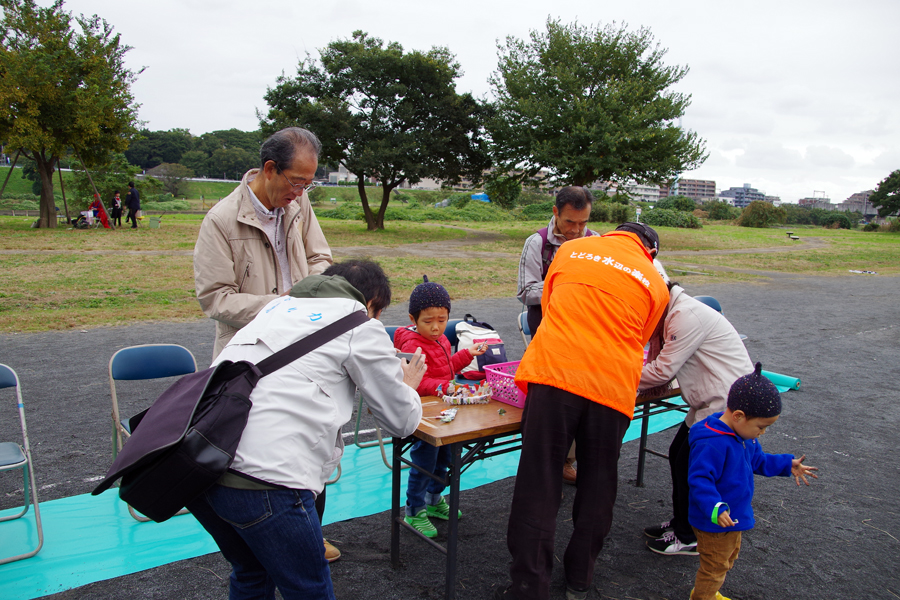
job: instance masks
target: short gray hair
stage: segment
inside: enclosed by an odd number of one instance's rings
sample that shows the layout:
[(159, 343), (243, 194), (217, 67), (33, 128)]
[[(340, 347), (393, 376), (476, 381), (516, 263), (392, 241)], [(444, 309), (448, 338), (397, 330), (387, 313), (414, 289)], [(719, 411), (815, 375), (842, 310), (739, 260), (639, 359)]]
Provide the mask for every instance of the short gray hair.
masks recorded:
[(298, 127), (288, 127), (273, 134), (262, 143), (260, 150), (260, 168), (264, 168), (265, 164), (270, 160), (275, 162), (277, 170), (281, 173), (292, 165), (297, 149), (312, 152), (318, 159), (321, 149), (321, 143), (315, 134), (306, 129)]

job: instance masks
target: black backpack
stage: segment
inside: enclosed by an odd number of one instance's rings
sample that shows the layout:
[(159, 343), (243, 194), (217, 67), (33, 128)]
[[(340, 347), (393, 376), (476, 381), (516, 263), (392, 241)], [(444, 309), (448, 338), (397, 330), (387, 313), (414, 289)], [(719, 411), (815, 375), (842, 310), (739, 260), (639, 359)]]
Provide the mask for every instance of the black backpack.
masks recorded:
[(123, 500), (154, 521), (162, 522), (173, 516), (187, 504), (218, 481), (231, 465), (251, 408), (250, 394), (260, 379), (370, 319), (364, 311), (357, 311), (271, 355), (256, 365), (243, 361), (225, 361), (205, 370), (184, 376), (167, 389), (147, 410), (130, 419), (131, 435), (100, 484), (92, 492), (93, 496), (102, 493), (121, 477), (119, 495)]

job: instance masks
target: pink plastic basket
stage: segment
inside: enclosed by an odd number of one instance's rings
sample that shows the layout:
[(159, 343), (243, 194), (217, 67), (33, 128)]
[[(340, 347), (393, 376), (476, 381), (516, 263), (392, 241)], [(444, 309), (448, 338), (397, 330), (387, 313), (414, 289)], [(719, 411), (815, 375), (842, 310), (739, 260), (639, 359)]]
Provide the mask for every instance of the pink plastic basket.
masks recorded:
[(504, 403), (521, 408), (523, 409), (526, 397), (516, 385), (514, 381), (515, 374), (520, 361), (512, 361), (514, 362), (501, 363), (485, 366), (486, 379), (493, 389), (492, 399)]

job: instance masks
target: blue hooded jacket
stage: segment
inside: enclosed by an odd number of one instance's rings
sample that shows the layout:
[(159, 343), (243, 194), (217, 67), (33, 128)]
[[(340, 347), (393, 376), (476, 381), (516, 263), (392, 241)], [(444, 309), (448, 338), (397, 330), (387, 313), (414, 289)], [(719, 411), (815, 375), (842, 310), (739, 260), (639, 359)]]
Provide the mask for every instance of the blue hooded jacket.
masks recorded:
[[(720, 419), (723, 413), (718, 412), (697, 423), (690, 429), (689, 438), (690, 447), (689, 486), (689, 521), (692, 526), (702, 531), (718, 533), (753, 529), (755, 522), (752, 507), (754, 488), (754, 474), (766, 476), (790, 476), (794, 456), (790, 454), (766, 454), (757, 439), (745, 440), (739, 436)], [(723, 528), (717, 524), (718, 515), (727, 510), (737, 523), (734, 527)]]

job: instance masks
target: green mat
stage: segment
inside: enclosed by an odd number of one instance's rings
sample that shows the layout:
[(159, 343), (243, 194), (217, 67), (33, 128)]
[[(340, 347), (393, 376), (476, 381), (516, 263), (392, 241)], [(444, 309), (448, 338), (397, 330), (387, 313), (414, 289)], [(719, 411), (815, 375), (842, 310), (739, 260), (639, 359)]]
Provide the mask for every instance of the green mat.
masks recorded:
[[(7, 600), (26, 600), (218, 551), (214, 543), (191, 515), (177, 516), (164, 523), (140, 523), (131, 518), (124, 503), (119, 500), (116, 489), (111, 489), (96, 498), (87, 494), (41, 503), (41, 514), (44, 527), (45, 543), (40, 553), (32, 558), (0, 566), (0, 598)], [(324, 524), (380, 513), (390, 508), (391, 474), (383, 463), (378, 447), (361, 449), (349, 444), (342, 460), (342, 478), (329, 488)], [(462, 477), (461, 488), (467, 490), (515, 475), (520, 453), (513, 452), (473, 464)], [(28, 515), (16, 521), (0, 523), (0, 551), (4, 556), (17, 554), (35, 546), (33, 510)], [(684, 414), (674, 411), (651, 418), (649, 432), (655, 433), (680, 424)], [(764, 372), (782, 391), (799, 388), (799, 380), (781, 375)], [(625, 442), (637, 439), (640, 434), (640, 422), (633, 422), (626, 433)], [(384, 520), (385, 539), (389, 536), (389, 523)], [(15, 510), (0, 511), (0, 516), (14, 514)], [(404, 495), (407, 475), (403, 474)]]

